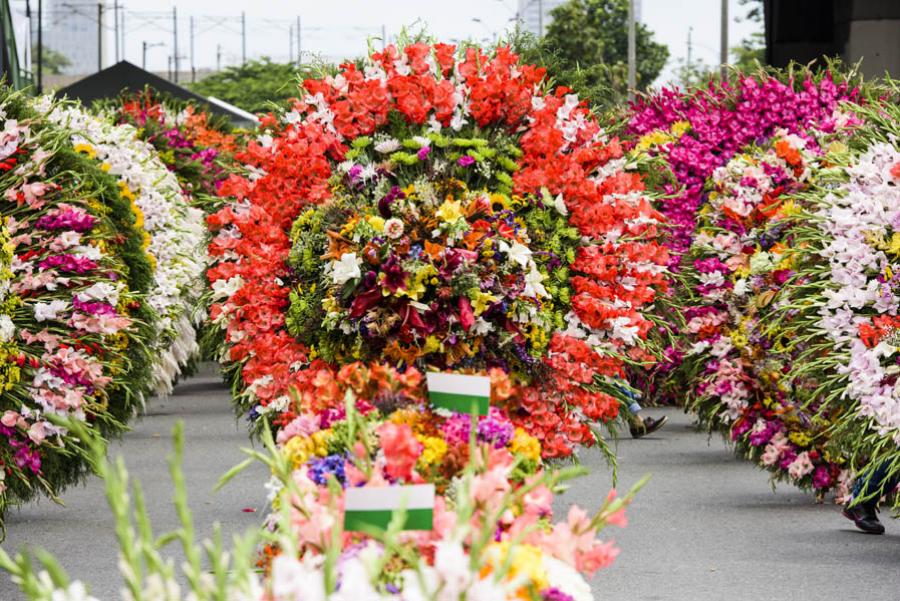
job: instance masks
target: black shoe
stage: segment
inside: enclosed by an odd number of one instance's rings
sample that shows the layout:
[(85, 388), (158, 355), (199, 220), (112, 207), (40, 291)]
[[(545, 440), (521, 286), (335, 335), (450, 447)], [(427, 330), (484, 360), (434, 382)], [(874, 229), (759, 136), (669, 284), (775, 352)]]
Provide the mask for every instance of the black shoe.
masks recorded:
[(884, 533), (885, 529), (878, 519), (874, 509), (870, 507), (866, 507), (861, 505), (850, 507), (845, 505), (842, 511), (843, 516), (853, 521), (857, 528), (865, 533), (879, 535)]
[(636, 439), (653, 433), (661, 428), (667, 421), (667, 416), (663, 416), (663, 417), (656, 419), (648, 417), (641, 422), (635, 422), (631, 425), (630, 430), (631, 436)]

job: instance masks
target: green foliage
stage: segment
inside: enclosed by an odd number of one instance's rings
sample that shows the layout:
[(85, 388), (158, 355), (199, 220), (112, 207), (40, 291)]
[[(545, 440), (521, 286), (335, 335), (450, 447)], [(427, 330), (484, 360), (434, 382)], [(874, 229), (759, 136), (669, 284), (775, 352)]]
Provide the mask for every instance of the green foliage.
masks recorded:
[[(42, 48), (43, 63), (42, 67), (45, 74), (57, 75), (61, 74), (63, 69), (71, 65), (70, 59), (60, 52), (50, 49), (45, 44)], [(37, 69), (38, 49), (37, 44), (33, 44), (32, 49), (32, 71), (37, 74)]]
[(213, 96), (253, 113), (267, 112), (273, 108), (273, 104), (280, 105), (286, 103), (290, 98), (299, 96), (298, 77), (310, 67), (303, 66), (299, 67), (292, 63), (273, 63), (267, 56), (261, 59), (249, 61), (243, 65), (232, 66), (188, 86), (195, 92), (207, 96)]
[[(600, 86), (612, 89), (618, 98), (625, 97), (627, 81), (627, 22), (628, 0), (571, 0), (552, 11), (553, 19), (541, 44), (543, 48), (557, 58), (563, 76), (558, 81), (564, 85), (569, 77), (580, 87), (590, 89)], [(644, 91), (661, 72), (669, 56), (668, 47), (653, 40), (653, 34), (645, 25), (638, 23), (636, 27), (637, 79), (637, 88)]]
[(765, 37), (762, 28), (763, 16), (763, 5), (762, 0), (739, 0), (739, 4), (748, 7), (746, 15), (737, 21), (746, 20), (760, 24), (760, 30), (753, 33), (748, 37), (741, 40), (740, 45), (730, 48), (735, 66), (743, 71), (750, 71), (754, 70), (765, 61)]

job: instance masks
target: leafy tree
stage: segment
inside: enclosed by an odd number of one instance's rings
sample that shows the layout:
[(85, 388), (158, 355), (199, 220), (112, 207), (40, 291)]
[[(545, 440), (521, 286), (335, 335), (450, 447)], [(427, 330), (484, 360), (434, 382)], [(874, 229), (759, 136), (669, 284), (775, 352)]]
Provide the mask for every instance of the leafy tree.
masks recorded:
[(765, 62), (765, 38), (762, 26), (764, 16), (762, 0), (739, 0), (739, 4), (749, 8), (743, 19), (756, 23), (760, 26), (760, 30), (752, 33), (749, 37), (742, 40), (739, 45), (731, 48), (731, 53), (734, 58), (734, 65), (744, 71), (752, 70)]
[[(551, 11), (553, 19), (542, 42), (542, 46), (556, 57), (564, 71), (570, 72), (574, 79), (590, 89), (599, 85), (610, 88), (619, 96), (624, 96), (627, 91), (628, 0), (570, 0)], [(653, 40), (653, 34), (645, 25), (638, 23), (636, 27), (637, 89), (646, 89), (661, 72), (669, 56), (668, 47)]]
[[(57, 75), (61, 74), (63, 69), (71, 65), (70, 59), (60, 52), (50, 49), (45, 44), (42, 48), (43, 62), (43, 72), (46, 74)], [(36, 43), (32, 45), (32, 72), (37, 74), (38, 47)]]
[(228, 67), (189, 86), (192, 90), (204, 96), (213, 96), (253, 113), (266, 112), (272, 109), (272, 103), (280, 104), (299, 95), (298, 85), (300, 74), (303, 69), (292, 63), (273, 63), (267, 56), (259, 60), (252, 60), (242, 65)]

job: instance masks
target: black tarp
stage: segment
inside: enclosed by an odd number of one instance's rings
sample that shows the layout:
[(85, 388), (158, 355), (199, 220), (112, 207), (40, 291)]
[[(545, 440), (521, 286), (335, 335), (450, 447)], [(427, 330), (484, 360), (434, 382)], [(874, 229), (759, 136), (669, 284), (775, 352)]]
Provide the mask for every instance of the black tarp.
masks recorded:
[(246, 114), (230, 110), (211, 101), (204, 97), (143, 69), (127, 61), (120, 62), (57, 91), (57, 95), (79, 100), (87, 106), (96, 100), (116, 98), (124, 91), (135, 93), (141, 92), (148, 86), (158, 91), (179, 99), (204, 105), (214, 114), (226, 116), (236, 126), (243, 127), (255, 125)]

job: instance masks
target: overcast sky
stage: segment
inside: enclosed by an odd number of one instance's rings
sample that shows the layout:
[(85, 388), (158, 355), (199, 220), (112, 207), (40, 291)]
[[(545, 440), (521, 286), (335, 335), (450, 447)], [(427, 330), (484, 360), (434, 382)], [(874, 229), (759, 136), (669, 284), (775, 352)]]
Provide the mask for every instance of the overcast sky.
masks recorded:
[[(241, 62), (241, 10), (247, 13), (247, 58), (266, 55), (278, 60), (286, 60), (290, 51), (289, 28), (299, 15), (302, 20), (302, 47), (305, 57), (314, 52), (330, 59), (357, 56), (365, 52), (367, 36), (380, 36), (383, 26), (389, 37), (397, 35), (405, 25), (423, 24), (435, 38), (442, 40), (491, 38), (502, 33), (510, 24), (518, 3), (514, 0), (259, 0), (251, 2), (244, 0), (121, 0), (126, 8), (126, 39), (125, 58), (140, 65), (143, 41), (166, 44), (148, 50), (148, 67), (153, 70), (167, 70), (167, 56), (172, 54), (172, 18), (167, 12), (177, 4), (180, 53), (184, 70), (189, 66), (189, 16), (195, 19), (195, 62), (198, 68), (215, 67), (217, 50), (221, 48), (223, 66)], [(720, 0), (642, 0), (642, 20), (670, 50), (670, 60), (660, 80), (665, 81), (671, 77), (678, 58), (686, 55), (688, 28), (693, 26), (693, 55), (711, 65), (718, 62)], [(734, 45), (759, 26), (748, 22), (736, 23), (734, 17), (743, 15), (746, 10), (731, 0), (730, 45)], [(111, 64), (114, 55), (110, 52), (106, 55)]]

